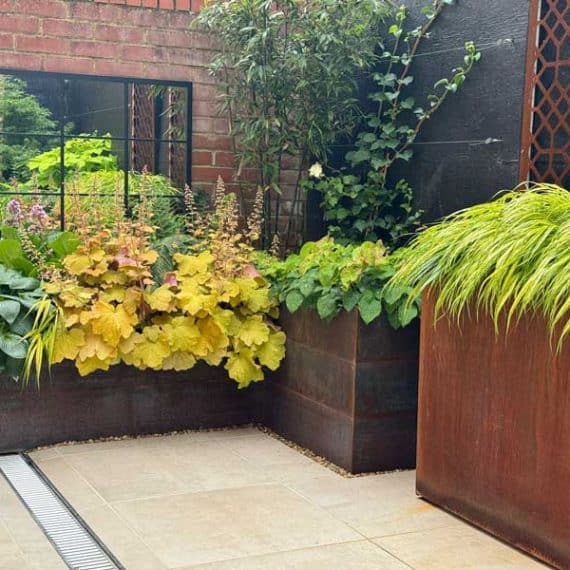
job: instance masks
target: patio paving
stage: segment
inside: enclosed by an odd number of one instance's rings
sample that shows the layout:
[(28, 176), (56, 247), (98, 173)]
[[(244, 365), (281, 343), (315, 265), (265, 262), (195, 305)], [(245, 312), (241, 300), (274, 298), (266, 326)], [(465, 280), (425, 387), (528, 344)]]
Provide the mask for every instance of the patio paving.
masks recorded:
[[(127, 569), (139, 570), (204, 568), (209, 569), (380, 569), (393, 570), (514, 569), (518, 570), (546, 568), (541, 564), (414, 496), (414, 471), (350, 478), (344, 477), (253, 427), (228, 431), (202, 432), (108, 442), (64, 445), (31, 453), (34, 460)], [(27, 514), (2, 481), (0, 511), (0, 568), (63, 568)], [(33, 565), (41, 556), (42, 566)]]

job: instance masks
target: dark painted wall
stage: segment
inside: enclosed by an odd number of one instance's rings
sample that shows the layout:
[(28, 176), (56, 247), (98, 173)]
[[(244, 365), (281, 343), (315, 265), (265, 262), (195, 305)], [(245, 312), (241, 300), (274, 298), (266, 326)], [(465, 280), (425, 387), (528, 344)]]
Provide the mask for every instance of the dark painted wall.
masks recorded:
[[(418, 206), (426, 211), (426, 220), (432, 220), (458, 209), (488, 200), (498, 191), (516, 185), (518, 180), (527, 39), (530, 0), (458, 0), (455, 5), (447, 7), (432, 29), (432, 36), (423, 45), (419, 54), (459, 47), (467, 40), (472, 40), (482, 47), (482, 59), (476, 66), (459, 94), (450, 97), (426, 127), (418, 141), (427, 143), (494, 138), (503, 142), (488, 145), (474, 144), (419, 144), (414, 146), (416, 154), (406, 169), (400, 173), (410, 182), (416, 193)], [(462, 61), (462, 51), (457, 51), (417, 57), (413, 74), (415, 78), (413, 91), (419, 101), (422, 93)], [(427, 0), (405, 0), (412, 11), (425, 4)], [(514, 41), (497, 46), (487, 45), (506, 38)]]

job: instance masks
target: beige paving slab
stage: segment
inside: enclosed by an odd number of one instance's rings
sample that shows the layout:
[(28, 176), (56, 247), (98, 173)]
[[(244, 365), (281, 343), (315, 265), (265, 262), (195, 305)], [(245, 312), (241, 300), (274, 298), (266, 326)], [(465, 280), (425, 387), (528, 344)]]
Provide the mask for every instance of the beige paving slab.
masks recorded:
[(149, 450), (142, 450), (133, 445), (114, 448), (108, 448), (90, 452), (65, 455), (65, 461), (83, 477), (95, 490), (102, 497), (108, 501), (124, 500), (175, 493), (184, 491), (184, 485), (168, 472), (167, 465), (163, 458)]
[(82, 513), (82, 517), (100, 539), (111, 551), (127, 570), (162, 570), (166, 568), (152, 551), (148, 548), (137, 534), (109, 505), (89, 510)]
[(223, 442), (224, 446), (249, 461), (257, 465), (265, 467), (289, 465), (311, 466), (314, 461), (276, 439), (261, 432), (246, 438), (237, 438)]
[(191, 436), (184, 438), (166, 438), (161, 445), (155, 445), (151, 451), (148, 446), (142, 443), (142, 447), (152, 453), (164, 468), (166, 472), (182, 485), (185, 491), (203, 491), (262, 484), (274, 482), (272, 476), (265, 470), (259, 468), (225, 447), (219, 445), (220, 440), (216, 439), (198, 443)]
[(281, 485), (264, 485), (206, 492), (114, 503), (113, 507), (138, 533), (166, 567), (173, 568), (243, 557), (361, 539), (358, 534), (323, 510), (310, 504), (297, 494)]
[(417, 570), (533, 570), (546, 569), (546, 566), (467, 524), (462, 523), (451, 527), (434, 529), (382, 538), (373, 541)]
[(50, 480), (70, 503), (80, 513), (88, 509), (104, 506), (106, 503), (103, 499), (85, 479), (74, 469), (70, 466), (62, 456), (56, 456), (55, 458), (41, 461), (37, 464), (41, 470)]
[(415, 490), (415, 471), (405, 471), (357, 478), (330, 477), (300, 480), (287, 484), (293, 489), (313, 503), (324, 508), (334, 516), (345, 522), (368, 538), (372, 538), (460, 524), (456, 518), (416, 497)]
[(192, 568), (203, 570), (301, 570), (329, 570), (333, 569), (352, 570), (409, 570), (409, 566), (402, 563), (382, 549), (367, 541), (336, 544), (268, 555), (251, 557), (183, 568), (178, 570), (188, 570)]

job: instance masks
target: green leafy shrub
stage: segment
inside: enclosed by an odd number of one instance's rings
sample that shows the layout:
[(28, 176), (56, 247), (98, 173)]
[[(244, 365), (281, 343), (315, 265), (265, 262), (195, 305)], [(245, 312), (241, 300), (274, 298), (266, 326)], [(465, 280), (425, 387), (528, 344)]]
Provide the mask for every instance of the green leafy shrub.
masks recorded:
[(391, 2), (382, 0), (311, 0), (303, 2), (296, 0), (230, 0), (226, 2), (210, 2), (196, 19), (197, 26), (218, 38), (220, 50), (214, 54), (210, 68), (219, 81), (223, 109), (229, 113), (232, 134), (238, 155), (237, 174), (247, 167), (256, 169), (259, 174), (258, 184), (267, 191), (265, 209), (265, 241), (268, 246), (279, 225), (280, 210), (281, 176), (285, 161), (295, 157), (299, 161), (293, 202), (300, 200), (300, 181), (312, 156), (325, 161), (331, 144), (352, 131), (360, 115), (357, 97), (357, 77), (374, 66), (379, 38), (379, 24), (390, 10)]
[[(64, 154), (66, 177), (78, 172), (111, 171), (118, 169), (117, 157), (113, 153), (110, 135), (105, 135), (103, 139), (74, 138), (66, 141), (64, 147)], [(50, 150), (31, 158), (26, 165), (35, 177), (37, 184), (42, 187), (53, 185), (59, 185), (61, 178), (60, 165), (61, 155), (60, 147), (58, 146)]]
[(417, 294), (429, 287), (437, 296), (436, 314), (444, 313), (456, 319), (470, 308), (490, 314), (498, 327), (500, 315), (507, 315), (507, 323), (524, 312), (541, 313), (546, 317), (552, 331), (560, 330), (560, 340), (570, 333), (570, 193), (555, 185), (541, 184), (531, 188), (505, 192), (494, 201), (465, 209), (452, 215), (421, 233), (410, 246), (400, 252), (398, 269), (391, 281), (399, 288), (404, 284)]
[[(0, 137), (0, 180), (9, 180), (14, 177), (24, 179), (28, 177), (27, 161), (45, 149), (49, 142), (48, 138), (35, 135), (57, 133), (57, 124), (48, 109), (42, 106), (34, 96), (26, 92), (26, 83), (19, 79), (6, 75), (0, 75), (0, 129), (3, 133)], [(27, 133), (22, 135), (16, 133)]]
[(463, 64), (453, 69), (450, 75), (439, 80), (425, 96), (426, 102), (422, 107), (409, 92), (413, 80), (413, 61), (421, 44), (428, 36), (432, 26), (447, 5), (453, 3), (448, 0), (435, 0), (423, 7), (424, 24), (414, 27), (408, 26), (408, 11), (403, 5), (395, 11), (388, 28), (387, 39), (380, 42), (380, 67), (370, 75), (373, 85), (368, 96), (374, 107), (364, 118), (365, 124), (357, 136), (354, 149), (345, 156), (349, 167), (338, 175), (306, 181), (305, 189), (319, 191), (323, 196), (322, 206), (329, 233), (336, 239), (345, 242), (375, 241), (380, 239), (391, 249), (400, 246), (418, 228), (421, 214), (413, 209), (413, 192), (405, 179), (393, 180), (393, 167), (409, 162), (413, 155), (412, 145), (425, 125), (441, 107), (449, 95), (459, 91), (480, 55), (473, 42), (466, 42)]
[(343, 310), (350, 311), (356, 308), (367, 325), (384, 313), (394, 328), (407, 326), (419, 313), (418, 301), (407, 302), (410, 291), (407, 287), (393, 288), (388, 293), (384, 287), (394, 273), (394, 266), (381, 242), (366, 242), (360, 245), (341, 245), (328, 236), (319, 241), (306, 243), (298, 254), (291, 255), (282, 262), (265, 254), (260, 254), (257, 263), (260, 270), (272, 284), (272, 292), (292, 313), (301, 308), (315, 309), (322, 319), (331, 319)]

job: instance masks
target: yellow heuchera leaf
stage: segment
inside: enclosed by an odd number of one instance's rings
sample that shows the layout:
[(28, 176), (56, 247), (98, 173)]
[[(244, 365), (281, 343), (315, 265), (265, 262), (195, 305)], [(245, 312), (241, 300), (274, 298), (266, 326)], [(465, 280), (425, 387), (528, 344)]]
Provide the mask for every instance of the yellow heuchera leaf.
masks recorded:
[(235, 315), (234, 311), (227, 309), (218, 309), (213, 312), (212, 316), (216, 323), (225, 334), (232, 336), (238, 334), (241, 324), (239, 318)]
[(176, 297), (168, 285), (163, 285), (151, 292), (145, 292), (144, 297), (146, 302), (152, 310), (158, 311), (169, 312), (176, 310)]
[(247, 387), (250, 383), (263, 380), (264, 376), (261, 368), (254, 360), (251, 351), (247, 349), (244, 349), (239, 352), (234, 353), (229, 356), (224, 368), (227, 370), (230, 377), (238, 382), (240, 388)]
[(124, 272), (107, 270), (102, 274), (100, 279), (102, 283), (121, 285), (126, 285), (128, 282), (128, 276)]
[(123, 302), (125, 298), (126, 291), (127, 291), (124, 287), (116, 285), (100, 292), (98, 299), (107, 303), (116, 302)]
[(239, 332), (236, 336), (241, 342), (250, 347), (253, 345), (261, 345), (269, 340), (270, 327), (263, 321), (262, 315), (254, 315), (243, 319)]
[(159, 327), (151, 326), (143, 329), (143, 342), (137, 343), (134, 348), (131, 354), (134, 365), (142, 369), (147, 368), (160, 369), (164, 360), (171, 354), (171, 350), (167, 340), (164, 334)]
[[(265, 312), (271, 308), (272, 304), (269, 295), (269, 290), (267, 286), (260, 286), (255, 279), (242, 277), (235, 280), (240, 289), (240, 295), (238, 300), (248, 308), (252, 313)], [(237, 303), (234, 300), (232, 304)]]
[(55, 364), (61, 362), (66, 359), (71, 360), (76, 360), (80, 350), (85, 345), (85, 335), (83, 330), (79, 328), (74, 328), (70, 330), (63, 330), (59, 331), (56, 337), (51, 362)]
[[(58, 295), (58, 300), (64, 307), (75, 308), (81, 308), (90, 303), (96, 292), (92, 289), (87, 287), (81, 287), (77, 285), (70, 285), (63, 289)], [(46, 292), (50, 292), (46, 288)]]
[(93, 276), (99, 276), (107, 271), (108, 266), (104, 249), (100, 248), (97, 248), (86, 252), (79, 250), (75, 253), (69, 255), (64, 258), (63, 263), (69, 273), (79, 276), (85, 274)]
[(177, 351), (170, 354), (162, 363), (162, 370), (174, 370), (178, 371), (187, 370), (191, 369), (196, 363), (195, 357), (191, 354), (187, 352), (181, 351)]
[(193, 317), (187, 317), (179, 316), (173, 318), (168, 322), (163, 325), (164, 334), (168, 341), (170, 346), (173, 351), (185, 351), (194, 352), (199, 342), (202, 334)]
[(153, 250), (149, 250), (142, 253), (137, 256), (140, 261), (144, 264), (149, 266), (154, 264), (157, 260), (159, 256), (157, 252)]
[(232, 301), (236, 301), (240, 295), (241, 291), (239, 285), (234, 281), (228, 281), (223, 283), (222, 291), (219, 298), (221, 302), (228, 303)]
[(278, 367), (285, 355), (285, 348), (286, 336), (284, 332), (279, 331), (277, 332), (271, 332), (268, 341), (262, 345), (256, 350), (255, 355), (262, 366), (265, 366), (272, 370), (277, 370)]
[(194, 349), (195, 354), (205, 357), (210, 353), (214, 353), (226, 348), (229, 344), (229, 339), (217, 324), (214, 319), (210, 317), (206, 317), (206, 318), (198, 320), (198, 327), (200, 331), (200, 335)]
[(85, 376), (97, 370), (109, 370), (110, 366), (118, 363), (118, 360), (105, 359), (101, 360), (95, 356), (81, 360), (76, 360), (76, 366), (81, 376)]
[(124, 299), (122, 304), (126, 311), (130, 314), (135, 315), (140, 307), (143, 299), (143, 291), (138, 287), (132, 287), (127, 289), (126, 288)]
[(178, 265), (178, 269), (177, 273), (181, 276), (187, 276), (191, 277), (197, 274), (207, 274), (209, 271), (209, 266), (214, 262), (214, 258), (212, 254), (208, 252), (203, 252), (198, 255), (194, 256), (179, 254), (174, 254), (174, 259)]
[(89, 358), (96, 357), (101, 360), (114, 360), (118, 353), (117, 348), (108, 344), (98, 335), (94, 334), (87, 329), (84, 329), (85, 339), (85, 344), (81, 347), (78, 355), (78, 359), (83, 361)]
[(180, 292), (176, 294), (181, 309), (191, 315), (195, 315), (211, 313), (216, 307), (218, 303), (218, 296), (214, 293), (205, 293), (203, 287), (192, 281), (187, 281), (182, 284)]
[(93, 332), (99, 335), (108, 343), (112, 345), (117, 345), (121, 338), (127, 338), (134, 332), (134, 327), (138, 322), (138, 316), (128, 313), (122, 305), (114, 306), (99, 300), (92, 308), (93, 317), (90, 321)]

